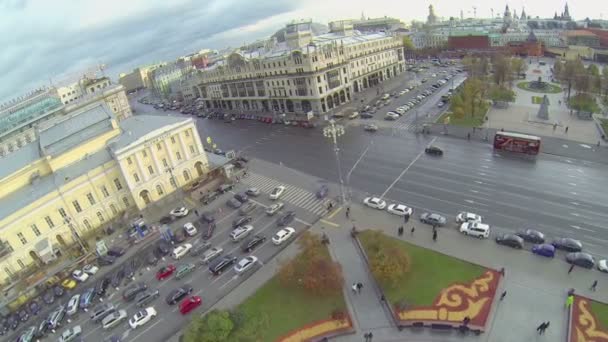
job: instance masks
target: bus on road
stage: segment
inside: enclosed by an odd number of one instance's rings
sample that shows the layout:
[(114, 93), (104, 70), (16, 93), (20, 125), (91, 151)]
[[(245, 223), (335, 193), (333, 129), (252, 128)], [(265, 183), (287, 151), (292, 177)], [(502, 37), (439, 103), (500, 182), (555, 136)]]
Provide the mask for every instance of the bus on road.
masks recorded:
[(529, 155), (536, 155), (540, 152), (541, 138), (536, 136), (518, 133), (500, 131), (495, 133), (494, 142), (494, 150), (499, 151), (503, 151), (519, 153)]

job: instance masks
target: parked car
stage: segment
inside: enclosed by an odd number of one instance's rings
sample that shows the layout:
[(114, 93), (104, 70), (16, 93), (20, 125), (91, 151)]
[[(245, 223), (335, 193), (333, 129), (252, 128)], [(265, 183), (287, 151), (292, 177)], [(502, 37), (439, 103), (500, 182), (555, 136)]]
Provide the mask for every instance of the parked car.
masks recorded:
[(56, 297), (62, 297), (65, 293), (65, 292), (64, 288), (59, 285), (55, 285), (53, 288), (53, 292)]
[(608, 273), (608, 262), (606, 259), (602, 259), (598, 261), (597, 266), (598, 270), (605, 273)]
[(425, 153), (431, 155), (438, 156), (442, 156), (443, 154), (443, 150), (440, 148), (436, 146), (429, 146), (425, 148)]
[(252, 197), (256, 197), (259, 196), (261, 192), (260, 191), (258, 188), (250, 188), (246, 190), (245, 194)]
[(593, 268), (595, 265), (595, 260), (591, 254), (583, 252), (575, 252), (571, 253), (566, 254), (566, 261), (571, 264), (581, 267), (589, 269)]
[(285, 228), (280, 230), (272, 237), (273, 244), (278, 245), (282, 244), (283, 242), (287, 240), (295, 234), (295, 229), (291, 227), (287, 227)]
[(98, 322), (102, 320), (108, 315), (111, 314), (117, 310), (115, 306), (110, 302), (107, 302), (99, 304), (98, 305), (94, 307), (90, 315), (90, 317), (93, 322)]
[(203, 223), (211, 223), (215, 222), (215, 218), (213, 213), (211, 212), (206, 212), (201, 215), (200, 220)]
[(482, 222), (482, 217), (479, 215), (474, 213), (468, 212), (460, 212), (456, 217), (456, 223), (460, 224), (466, 222)]
[(200, 199), (200, 202), (206, 205), (212, 202), (220, 196), (220, 193), (216, 191), (212, 191), (203, 195)]
[(164, 216), (160, 218), (159, 221), (160, 224), (168, 224), (170, 223), (175, 219), (171, 216)]
[(99, 268), (97, 266), (90, 264), (88, 264), (84, 266), (83, 269), (84, 272), (90, 275), (94, 275), (98, 272)]
[(525, 229), (517, 232), (516, 235), (520, 236), (525, 241), (536, 244), (543, 244), (545, 241), (545, 237), (543, 233), (539, 231), (532, 229)]
[(207, 241), (202, 241), (201, 243), (194, 245), (190, 253), (190, 255), (195, 256), (199, 256), (211, 247), (211, 243)]
[(58, 340), (60, 342), (67, 342), (74, 341), (80, 337), (82, 333), (82, 329), (80, 325), (77, 325), (64, 331), (61, 335)]
[(125, 248), (118, 246), (112, 246), (112, 247), (108, 249), (107, 254), (109, 256), (115, 257), (117, 258), (125, 254), (126, 251)]
[(176, 272), (175, 279), (178, 280), (183, 278), (187, 275), (194, 271), (196, 268), (195, 264), (191, 263), (187, 263), (178, 266)]
[(152, 266), (156, 266), (159, 260), (159, 259), (154, 252), (151, 252), (147, 254), (146, 258), (146, 262), (147, 264)]
[(480, 238), (488, 238), (490, 233), (490, 226), (486, 224), (482, 223), (474, 222), (466, 222), (461, 225), (459, 231), (463, 234)]
[(254, 235), (254, 236), (245, 241), (241, 246), (241, 250), (246, 253), (248, 253), (252, 251), (257, 247), (266, 241), (266, 237), (262, 235)]
[(234, 198), (230, 198), (226, 203), (227, 206), (231, 208), (236, 209), (240, 208), (242, 205), (242, 203), (236, 199)]
[(43, 301), (48, 305), (53, 304), (55, 300), (55, 296), (52, 289), (46, 290), (42, 297)]
[(217, 191), (222, 194), (227, 192), (233, 189), (234, 187), (234, 185), (229, 183), (225, 183), (225, 184), (220, 185)]
[(198, 232), (198, 231), (194, 225), (190, 222), (187, 222), (183, 227), (185, 234), (191, 237), (195, 236)]
[(29, 314), (26, 309), (22, 309), (18, 311), (19, 320), (22, 322), (26, 322), (29, 318)]
[(187, 208), (183, 207), (179, 207), (172, 210), (171, 209), (170, 215), (177, 218), (180, 217), (184, 217), (188, 215), (189, 211)]
[(555, 255), (556, 248), (551, 244), (546, 243), (542, 244), (538, 244), (533, 246), (532, 249), (532, 253), (535, 254), (546, 257), (551, 257), (552, 259)]
[(176, 269), (176, 268), (173, 264), (169, 264), (169, 265), (164, 266), (159, 269), (156, 274), (156, 279), (160, 281), (161, 281), (171, 276)]
[(561, 249), (570, 252), (578, 252), (582, 251), (582, 243), (578, 240), (577, 240), (570, 238), (556, 238), (551, 244), (557, 249)]
[(246, 237), (249, 233), (253, 231), (254, 227), (251, 225), (242, 225), (244, 226), (239, 226), (233, 230), (230, 234), (230, 238), (231, 238), (233, 242), (237, 242), (241, 240)]
[(295, 218), (296, 216), (295, 211), (287, 211), (283, 216), (279, 218), (277, 222), (278, 226), (285, 226), (292, 222)]
[(171, 247), (170, 243), (164, 240), (160, 240), (157, 246), (156, 251), (160, 256), (164, 256), (168, 255), (171, 251)]
[(252, 268), (258, 262), (258, 258), (254, 256), (249, 256), (242, 258), (234, 267), (235, 272), (238, 274), (243, 273)]
[(202, 304), (202, 300), (200, 296), (191, 296), (193, 297), (188, 297), (183, 300), (180, 304), (180, 308), (179, 309), (180, 313), (184, 315), (190, 312)]
[(186, 239), (185, 233), (184, 235), (183, 232), (179, 231), (178, 231), (172, 236), (172, 240), (174, 244), (179, 244), (183, 243)]
[[(35, 326), (30, 326), (23, 332), (21, 334), (18, 339), (18, 342), (31, 342), (34, 340), (34, 336), (37, 329), (37, 327)], [(61, 340), (60, 338), (60, 342), (62, 342)]]
[(425, 212), (420, 217), (420, 221), (424, 223), (436, 226), (441, 226), (445, 225), (447, 221), (446, 218), (439, 214), (435, 213)]
[(173, 290), (167, 295), (166, 299), (166, 303), (170, 305), (173, 305), (180, 301), (183, 298), (192, 292), (193, 290), (192, 286), (185, 284), (183, 286)]
[(244, 193), (238, 193), (233, 196), (235, 200), (237, 200), (243, 204), (249, 200), (248, 196)]
[(48, 321), (45, 319), (44, 319), (40, 321), (34, 334), (35, 337), (40, 339), (46, 336), (50, 329), (49, 326)]
[(223, 253), (223, 248), (221, 247), (213, 247), (204, 253), (204, 254), (201, 261), (204, 265), (209, 263), (218, 257)]
[(123, 299), (128, 302), (134, 300), (137, 295), (142, 292), (146, 290), (148, 287), (144, 282), (140, 282), (133, 284), (126, 288), (123, 292)]
[(495, 239), (496, 243), (517, 249), (522, 249), (524, 246), (524, 239), (514, 234), (503, 234), (501, 235), (496, 237)]
[(217, 260), (212, 263), (209, 267), (209, 271), (214, 275), (220, 275), (225, 270), (236, 262), (237, 258), (232, 256), (228, 254)]
[(111, 278), (110, 281), (112, 287), (117, 288), (119, 287), (123, 279), (124, 275), (124, 267), (125, 266), (121, 267), (113, 273)]
[(47, 321), (50, 330), (55, 330), (60, 326), (62, 321), (65, 316), (65, 309), (64, 305), (59, 305), (58, 307), (49, 314)]
[(31, 315), (36, 315), (40, 312), (41, 308), (39, 303), (38, 300), (34, 299), (27, 304), (27, 306), (29, 311)]
[(116, 262), (116, 257), (114, 257), (109, 255), (105, 255), (98, 258), (97, 261), (98, 262), (100, 266), (108, 266), (114, 264), (115, 260)]
[(81, 295), (79, 304), (80, 308), (86, 311), (91, 304), (96, 295), (95, 290), (92, 286), (91, 288), (86, 289)]
[(405, 216), (409, 217), (413, 214), (413, 209), (403, 204), (391, 204), (390, 206), (389, 204), (387, 211), (392, 214), (404, 217)]
[(172, 253), (172, 257), (176, 260), (178, 260), (185, 255), (192, 249), (192, 245), (188, 243), (185, 243), (185, 244), (178, 246), (174, 249)]
[(245, 225), (251, 222), (253, 218), (250, 216), (241, 216), (243, 217), (236, 218), (232, 223), (233, 228), (237, 228), (237, 227)]
[(81, 270), (74, 270), (72, 273), (72, 277), (76, 280), (80, 282), (84, 282), (89, 278), (89, 274), (84, 272)]
[(78, 312), (80, 299), (80, 294), (76, 294), (70, 298), (66, 307), (66, 312), (68, 316), (72, 316), (76, 314)]
[(160, 296), (160, 293), (158, 289), (146, 289), (146, 290), (137, 294), (135, 298), (135, 302), (138, 307), (142, 307), (146, 305)]
[(109, 329), (113, 328), (117, 326), (123, 321), (127, 318), (127, 314), (126, 310), (122, 309), (124, 310), (119, 310), (112, 313), (103, 318), (101, 322), (102, 324), (103, 329)]
[(380, 198), (376, 197), (368, 197), (363, 200), (363, 203), (367, 206), (371, 208), (382, 210), (386, 207), (386, 202)]
[(286, 187), (282, 185), (278, 186), (276, 186), (271, 192), (269, 196), (271, 198), (269, 199), (275, 200), (279, 199), (285, 191), (286, 189)]
[(374, 124), (367, 124), (363, 126), (364, 131), (371, 132), (376, 132), (378, 130), (378, 126)]
[(240, 208), (239, 213), (241, 215), (246, 215), (250, 213), (257, 208), (257, 204), (256, 204), (252, 202), (247, 202), (249, 203), (246, 203)]
[(284, 203), (282, 202), (278, 202), (274, 203), (267, 208), (266, 213), (267, 215), (272, 216), (282, 209), (284, 207)]
[(95, 286), (95, 291), (98, 296), (103, 297), (105, 296), (107, 289), (110, 285), (111, 281), (111, 279), (107, 277), (103, 277), (102, 279), (98, 280), (98, 281)]
[(129, 321), (129, 326), (133, 329), (135, 329), (139, 327), (144, 325), (157, 316), (157, 313), (154, 307), (148, 307), (146, 308), (141, 310), (136, 313)]

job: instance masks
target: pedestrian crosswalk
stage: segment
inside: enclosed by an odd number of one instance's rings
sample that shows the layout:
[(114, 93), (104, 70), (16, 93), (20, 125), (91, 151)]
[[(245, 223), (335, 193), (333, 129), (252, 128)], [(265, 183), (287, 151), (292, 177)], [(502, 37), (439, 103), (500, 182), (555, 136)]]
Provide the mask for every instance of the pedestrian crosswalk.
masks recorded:
[(305, 209), (317, 215), (322, 216), (327, 213), (327, 208), (330, 200), (319, 200), (315, 194), (303, 189), (287, 184), (282, 183), (268, 177), (251, 172), (249, 172), (247, 177), (242, 179), (242, 182), (249, 186), (257, 188), (262, 192), (269, 193), (277, 186), (282, 185), (286, 187), (286, 189), (280, 200)]

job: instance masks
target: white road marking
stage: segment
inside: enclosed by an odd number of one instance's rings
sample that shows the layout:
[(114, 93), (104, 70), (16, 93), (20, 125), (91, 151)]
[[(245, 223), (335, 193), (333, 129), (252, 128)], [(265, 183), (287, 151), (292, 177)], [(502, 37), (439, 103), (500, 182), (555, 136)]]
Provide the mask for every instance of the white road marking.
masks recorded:
[(581, 215), (577, 213), (571, 213), (571, 215), (578, 217)]
[(480, 184), (484, 184), (484, 182), (476, 180), (475, 183)]
[(590, 229), (579, 227), (581, 226), (575, 225), (571, 225), (571, 227), (578, 230), (582, 230), (591, 232), (595, 232), (595, 231)]
[(591, 149), (592, 147), (592, 146), (585, 144), (580, 144), (578, 145), (584, 148)]
[(488, 206), (489, 205), (485, 204), (478, 202), (477, 202), (473, 200), (467, 199), (464, 201), (471, 204), (475, 204), (484, 206)]
[(483, 168), (489, 169), (489, 166), (485, 165), (480, 166)]
[(569, 202), (572, 204), (578, 206), (581, 204), (577, 202)]
[(471, 192), (475, 193), (479, 193), (479, 191), (475, 190), (468, 190)]
[[(389, 186), (380, 196), (380, 198), (384, 198), (385, 196), (390, 190), (402, 177), (411, 167), (425, 152), (421, 151), (410, 163), (401, 173)], [(431, 145), (436, 141), (437, 137), (434, 137), (428, 145)]]
[(133, 339), (130, 340), (132, 341), (137, 340), (140, 336), (144, 334), (148, 331), (153, 327), (163, 321), (163, 319), (162, 318), (158, 318), (153, 324), (149, 326), (145, 329), (140, 332), (139, 334), (135, 335)]
[(562, 147), (564, 148), (568, 148), (568, 145), (567, 144), (563, 144)]
[(567, 183), (572, 186), (577, 186), (577, 184), (573, 183)]
[(482, 176), (486, 176), (487, 174), (482, 172), (478, 172), (478, 174)]

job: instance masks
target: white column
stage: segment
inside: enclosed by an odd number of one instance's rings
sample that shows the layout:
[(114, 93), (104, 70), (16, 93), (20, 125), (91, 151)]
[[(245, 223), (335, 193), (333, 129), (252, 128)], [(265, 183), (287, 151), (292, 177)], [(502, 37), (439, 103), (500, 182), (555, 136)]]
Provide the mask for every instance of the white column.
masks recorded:
[(140, 153), (135, 153), (135, 157), (137, 168), (139, 171), (142, 180), (147, 181), (149, 178), (149, 174), (144, 170), (143, 169), (141, 158), (139, 154)]
[(179, 144), (181, 148), (182, 152), (182, 157), (183, 155), (184, 160), (186, 160), (190, 159), (190, 152), (186, 147), (183, 137), (183, 132), (185, 131), (182, 131), (177, 134), (178, 136)]
[(155, 167), (155, 171), (157, 174), (158, 175), (162, 175), (162, 174), (164, 171), (160, 164), (155, 151), (154, 148), (150, 147), (149, 151), (148, 151), (151, 156), (153, 163)]
[(166, 139), (163, 140), (163, 145), (168, 156), (169, 160), (169, 164), (172, 168), (173, 167), (176, 165), (175, 160), (172, 149), (171, 149), (169, 144)]

